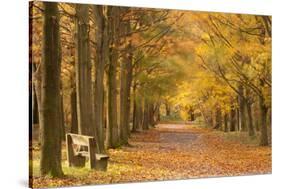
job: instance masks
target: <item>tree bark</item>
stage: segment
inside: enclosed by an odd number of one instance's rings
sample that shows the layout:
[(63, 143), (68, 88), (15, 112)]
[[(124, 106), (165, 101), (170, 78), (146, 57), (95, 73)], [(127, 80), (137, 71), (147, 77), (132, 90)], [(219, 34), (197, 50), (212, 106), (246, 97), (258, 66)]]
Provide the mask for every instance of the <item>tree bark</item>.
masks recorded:
[(118, 54), (119, 40), (120, 15), (120, 12), (119, 7), (108, 7), (108, 24), (109, 22), (108, 29), (108, 38), (110, 47), (109, 50), (109, 67), (107, 75), (108, 79), (108, 97), (107, 104), (108, 102), (107, 117), (107, 131), (106, 144), (107, 148), (115, 148), (119, 146), (118, 122), (117, 117), (117, 78), (116, 80), (117, 72), (118, 60), (119, 52)]
[(42, 128), (41, 154), (40, 165), (40, 171), (41, 175), (47, 175), (49, 174), (54, 177), (59, 177), (63, 175), (61, 164), (61, 136), (60, 93), (60, 71), (61, 71), (59, 59), (59, 23), (58, 10), (57, 3), (49, 2), (43, 2), (44, 10), (43, 33), (43, 40), (42, 63), (42, 97), (41, 101), (42, 109), (42, 116), (40, 116), (40, 124)]
[(83, 135), (87, 135), (94, 136), (93, 122), (92, 103), (92, 95), (91, 86), (92, 82), (91, 77), (91, 63), (90, 59), (89, 36), (89, 9), (88, 5), (80, 4), (76, 4), (76, 11), (75, 28), (76, 32), (75, 45), (76, 46), (75, 51), (75, 66), (76, 88), (77, 110), (78, 133)]
[(245, 101), (243, 96), (244, 94), (244, 90), (242, 86), (239, 86), (239, 94), (238, 98), (239, 106), (239, 114), (240, 120), (239, 118), (240, 127), (241, 131), (247, 131), (246, 118), (245, 105)]
[(224, 113), (224, 132), (228, 132), (229, 128), (228, 127), (228, 114), (226, 113)]
[(78, 134), (78, 128), (77, 111), (77, 101), (76, 92), (76, 88), (75, 88), (71, 90), (70, 100), (71, 104), (70, 102), (71, 108), (71, 133)]
[(215, 125), (214, 129), (218, 129), (218, 130), (222, 128), (222, 117), (220, 108), (217, 108), (215, 114)]
[(143, 111), (144, 107), (143, 109), (143, 103), (141, 99), (140, 99), (138, 104), (137, 105), (138, 112), (137, 117), (137, 130), (141, 131), (142, 129), (143, 131), (143, 117), (144, 113), (143, 115), (144, 109)]
[(235, 131), (236, 129), (236, 112), (234, 107), (232, 107), (230, 113), (230, 131)]
[[(125, 53), (124, 53), (120, 68), (120, 124), (119, 122), (120, 128), (120, 136), (121, 144), (127, 144), (128, 142), (128, 138), (130, 134), (130, 128), (129, 124), (130, 120), (130, 91), (132, 79), (132, 73), (133, 69), (132, 64), (131, 41), (127, 41), (128, 45), (126, 46)], [(130, 27), (129, 23), (124, 23), (123, 27), (125, 27), (125, 31), (124, 32), (125, 34), (130, 32)]]
[(166, 116), (170, 116), (170, 104), (169, 106), (168, 102), (165, 103), (166, 112)]
[(253, 126), (252, 110), (251, 93), (251, 91), (249, 87), (246, 87), (246, 94), (245, 94), (246, 96), (245, 103), (247, 114), (247, 124), (248, 132), (249, 136), (253, 136), (255, 135), (254, 124)]
[(252, 111), (252, 107), (250, 102), (247, 102), (246, 105), (247, 110), (248, 124), (248, 130), (249, 136), (253, 136), (255, 135), (254, 124), (253, 126)]
[(235, 129), (236, 131), (240, 131), (241, 130), (239, 120), (240, 120), (240, 116), (239, 107), (235, 109), (235, 114), (236, 112), (235, 116), (236, 114), (235, 120), (236, 118), (236, 122)]
[(254, 103), (254, 110), (253, 108), (254, 112), (254, 116), (252, 117), (256, 118), (258, 119), (255, 119), (254, 118), (254, 123), (256, 131), (259, 132), (260, 130), (260, 119), (257, 118), (259, 118), (260, 114), (259, 102), (258, 101)]
[(148, 130), (149, 128), (149, 104), (147, 99), (145, 99), (144, 102), (143, 117), (143, 124), (142, 126), (143, 130)]
[[(130, 133), (131, 131), (130, 126), (131, 116), (131, 90), (132, 80), (133, 64), (132, 66), (133, 56), (131, 52), (128, 54), (127, 61), (127, 67), (126, 90), (126, 100), (127, 98), (126, 107), (126, 113), (125, 117), (128, 119), (125, 119), (126, 123), (126, 125), (125, 123), (127, 129), (128, 137), (130, 137)], [(132, 45), (131, 47), (131, 43), (129, 43), (128, 50), (131, 51)]]
[(161, 106), (160, 102), (157, 106), (157, 108), (156, 113), (157, 113), (156, 117), (157, 117), (156, 121), (157, 123), (161, 121), (160, 108), (160, 104)]
[(132, 132), (136, 132), (138, 127), (139, 122), (138, 118), (139, 114), (139, 110), (137, 102), (137, 97), (136, 84), (134, 79), (133, 92), (133, 123)]
[(61, 135), (62, 141), (65, 141), (65, 126), (64, 115), (63, 100), (63, 94), (61, 94), (60, 97), (60, 108), (61, 120), (60, 118), (61, 122)]
[(103, 12), (104, 7), (100, 5), (94, 5), (93, 8), (95, 22), (96, 26), (95, 37), (96, 42), (96, 46), (95, 69), (94, 95), (94, 116), (95, 132), (95, 136), (97, 140), (97, 152), (100, 153), (104, 153), (105, 151), (104, 138), (103, 111), (104, 87), (103, 83), (104, 79), (104, 70), (108, 55), (108, 37), (107, 30), (104, 13)]
[(195, 120), (194, 111), (192, 107), (190, 107), (188, 113), (190, 117), (190, 121), (194, 122), (193, 121)]
[(42, 78), (40, 77), (42, 77), (41, 70), (41, 66), (40, 64), (38, 68), (37, 66), (37, 69), (33, 76), (34, 84), (34, 90), (36, 95), (36, 99), (38, 108), (38, 117), (39, 121), (38, 136), (38, 140), (40, 144), (41, 142), (42, 132), (42, 128), (40, 122), (40, 117), (42, 117), (42, 107), (41, 102), (42, 104), (41, 95), (42, 97), (41, 92), (41, 82)]
[(154, 106), (151, 102), (149, 105), (149, 125), (153, 127), (155, 126), (154, 113)]
[(264, 99), (262, 96), (259, 96), (260, 115), (261, 131), (260, 146), (268, 146), (269, 144), (268, 140), (268, 136), (267, 123), (266, 125), (267, 119), (267, 113), (268, 109), (265, 104)]
[(34, 84), (32, 84), (32, 98), (31, 96), (32, 100), (32, 124), (38, 124), (39, 122), (39, 117), (38, 106), (37, 97)]

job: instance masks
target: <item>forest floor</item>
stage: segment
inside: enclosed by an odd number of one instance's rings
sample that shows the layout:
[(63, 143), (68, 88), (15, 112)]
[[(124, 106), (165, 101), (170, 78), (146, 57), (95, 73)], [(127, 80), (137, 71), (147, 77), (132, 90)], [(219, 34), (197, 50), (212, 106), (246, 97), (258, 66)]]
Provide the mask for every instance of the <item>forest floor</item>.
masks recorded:
[(39, 176), (39, 148), (33, 148), (33, 187), (37, 188), (44, 187), (71, 186), (95, 184), (124, 183), (131, 182), (184, 179), (208, 177), (233, 176), (271, 173), (271, 147), (261, 147), (257, 145), (255, 138), (245, 142), (242, 135), (235, 133), (225, 133), (204, 128), (197, 125), (187, 124), (160, 124), (150, 130), (132, 134), (129, 141), (130, 146), (108, 151), (110, 158), (107, 172), (94, 171), (87, 168), (70, 168), (66, 166), (66, 158), (65, 147), (63, 147), (63, 170), (66, 176), (64, 178), (56, 179)]

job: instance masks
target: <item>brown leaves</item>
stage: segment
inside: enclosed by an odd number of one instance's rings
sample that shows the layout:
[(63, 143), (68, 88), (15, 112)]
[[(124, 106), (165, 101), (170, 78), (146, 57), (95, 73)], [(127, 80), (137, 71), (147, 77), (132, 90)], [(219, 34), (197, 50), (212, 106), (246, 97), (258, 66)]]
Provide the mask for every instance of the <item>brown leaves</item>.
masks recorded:
[(271, 172), (271, 147), (262, 147), (250, 146), (227, 140), (222, 136), (220, 132), (214, 132), (208, 129), (198, 128), (193, 126), (179, 125), (165, 125), (158, 125), (157, 128), (139, 133), (133, 134), (130, 141), (131, 146), (118, 149), (111, 149), (108, 151), (110, 155), (109, 167), (107, 172), (102, 172), (90, 170), (86, 168), (81, 169), (75, 168), (68, 168), (64, 163), (63, 168), (67, 176), (62, 179), (57, 179), (34, 177), (34, 187), (59, 186), (73, 186), (89, 184), (102, 184), (161, 180), (197, 178), (219, 176), (227, 176), (253, 174), (263, 174)]

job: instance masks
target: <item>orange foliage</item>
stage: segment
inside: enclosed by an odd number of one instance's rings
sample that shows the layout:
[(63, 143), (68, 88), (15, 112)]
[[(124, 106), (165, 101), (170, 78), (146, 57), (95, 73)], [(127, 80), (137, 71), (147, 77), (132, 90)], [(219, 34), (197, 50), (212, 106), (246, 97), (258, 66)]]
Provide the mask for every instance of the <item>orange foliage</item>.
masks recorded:
[(139, 133), (133, 134), (128, 147), (122, 147), (121, 149), (109, 150), (110, 158), (109, 167), (107, 172), (92, 171), (90, 170), (83, 176), (73, 176), (68, 175), (64, 178), (60, 179), (55, 179), (38, 177), (33, 179), (34, 183), (34, 187), (59, 186), (74, 186), (88, 184), (102, 184), (132, 182), (160, 180), (183, 179), (206, 177), (228, 176), (252, 174), (262, 174), (271, 173), (271, 147), (264, 147), (252, 146), (232, 141), (227, 140), (218, 132), (214, 132), (209, 129), (202, 128), (192, 125), (177, 125), (159, 124), (157, 128)]

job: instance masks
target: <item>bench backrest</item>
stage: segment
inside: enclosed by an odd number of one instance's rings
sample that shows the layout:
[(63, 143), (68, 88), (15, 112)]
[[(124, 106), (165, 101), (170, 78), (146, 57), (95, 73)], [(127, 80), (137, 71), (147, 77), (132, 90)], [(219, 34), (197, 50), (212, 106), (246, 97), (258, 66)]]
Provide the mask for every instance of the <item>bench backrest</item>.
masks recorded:
[(89, 139), (93, 139), (94, 141), (94, 137), (91, 136), (81, 135), (69, 133), (66, 135), (70, 135), (71, 139), (72, 139), (72, 143), (78, 145), (85, 146), (89, 146)]

